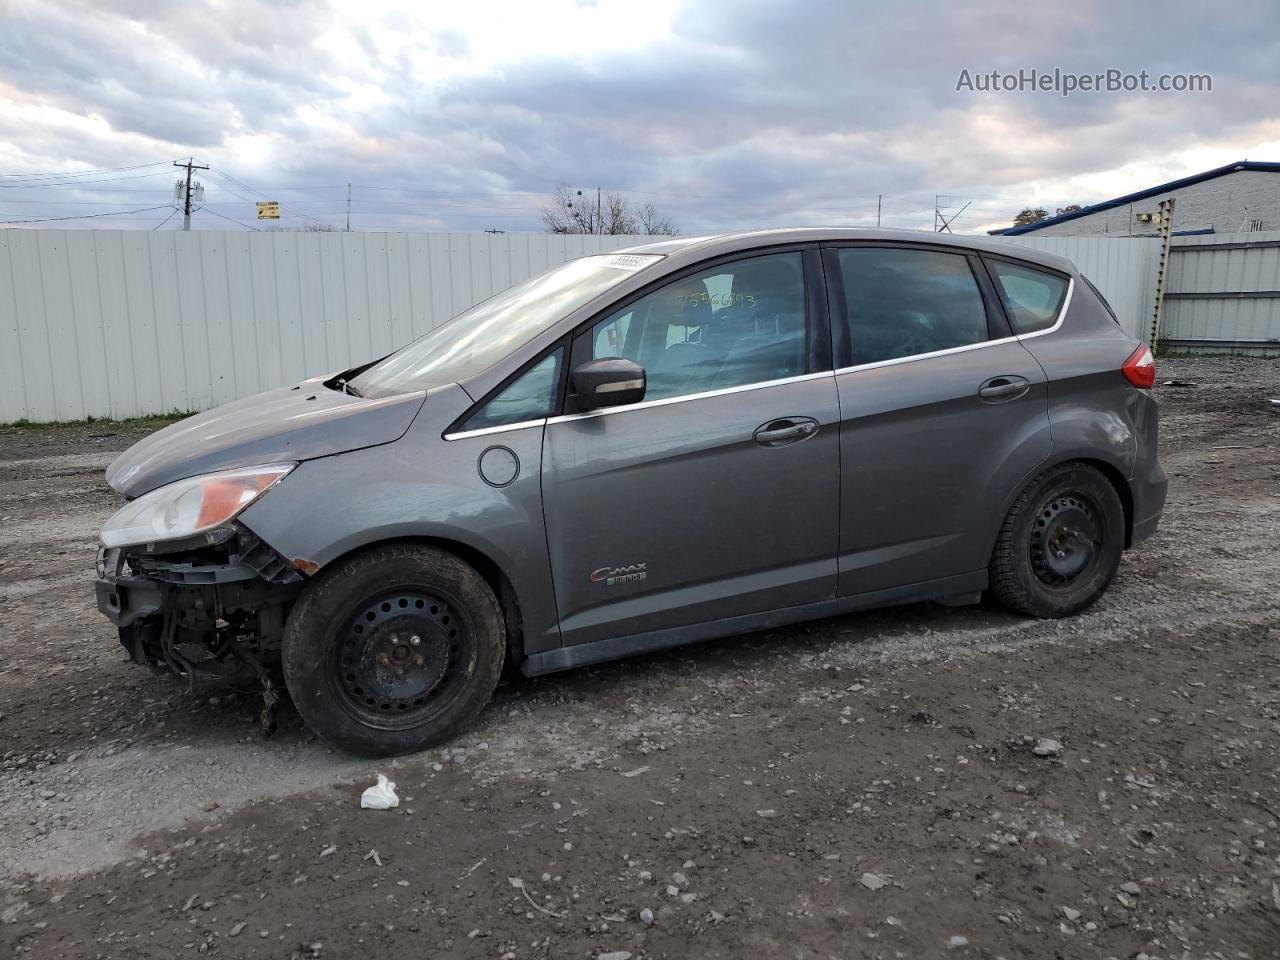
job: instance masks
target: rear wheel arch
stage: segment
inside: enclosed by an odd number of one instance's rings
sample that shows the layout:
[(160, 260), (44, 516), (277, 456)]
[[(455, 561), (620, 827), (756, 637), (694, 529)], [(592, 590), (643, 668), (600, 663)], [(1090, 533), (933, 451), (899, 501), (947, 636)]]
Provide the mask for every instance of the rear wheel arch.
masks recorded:
[(1057, 458), (1048, 458), (1041, 462), (1012, 489), (1008, 491), (991, 525), (988, 540), (987, 557), (994, 552), (998, 536), (1007, 514), (1022, 493), (1045, 472), (1071, 464), (1083, 464), (1097, 469), (1114, 487), (1124, 509), (1125, 546), (1127, 550), (1132, 544), (1133, 520), (1134, 509), (1132, 491), (1120, 465), (1106, 459), (1088, 456), (1064, 456)]
[(988, 566), (989, 588), (993, 596), (1007, 608), (1026, 615), (1053, 618), (1072, 615), (1090, 606), (1107, 590), (1117, 573), (1130, 532), (1123, 495), (1110, 465), (1086, 458), (1073, 458), (1044, 466), (1020, 489), (1001, 524)]
[(1063, 462), (1080, 463), (1096, 468), (1111, 483), (1117, 494), (1124, 510), (1124, 530), (1125, 534), (1124, 545), (1126, 549), (1132, 546), (1134, 511), (1132, 491), (1128, 482), (1121, 470), (1115, 465), (1104, 460), (1093, 458), (1077, 458)]

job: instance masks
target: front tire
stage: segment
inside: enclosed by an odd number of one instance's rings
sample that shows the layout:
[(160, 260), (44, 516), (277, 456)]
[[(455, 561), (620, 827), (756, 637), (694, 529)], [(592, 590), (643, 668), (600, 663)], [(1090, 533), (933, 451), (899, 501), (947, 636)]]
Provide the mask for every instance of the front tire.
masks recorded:
[(1098, 469), (1084, 463), (1068, 463), (1051, 468), (1033, 480), (1014, 502), (1001, 528), (989, 569), (990, 590), (1005, 607), (1022, 614), (1042, 618), (1057, 618), (1072, 615), (1092, 605), (1110, 585), (1118, 570), (1125, 540), (1124, 508), (1114, 487)]
[(419, 751), (448, 739), (469, 726), (489, 701), (501, 673), (506, 647), (503, 615), (492, 590), (473, 568), (444, 550), (413, 544), (396, 544), (374, 548), (327, 568), (308, 586), (290, 612), (282, 644), (282, 665), (290, 695), (307, 725), (326, 742), (355, 754), (384, 756)]

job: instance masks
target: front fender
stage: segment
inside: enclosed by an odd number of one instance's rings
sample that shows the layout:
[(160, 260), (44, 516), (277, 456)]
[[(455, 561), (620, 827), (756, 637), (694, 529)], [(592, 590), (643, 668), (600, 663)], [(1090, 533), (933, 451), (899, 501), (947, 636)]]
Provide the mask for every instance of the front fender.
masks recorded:
[[(441, 434), (457, 411), (434, 412), (429, 403), (407, 434), (394, 443), (303, 463), (241, 515), (240, 521), (299, 568), (313, 574), (356, 549), (391, 540), (426, 538), (455, 542), (481, 554), (502, 571), (514, 589), (521, 612), (526, 651), (535, 652), (560, 645), (541, 501), (542, 424), (492, 435), (444, 441)], [(481, 478), (477, 466), (481, 453), (498, 443), (512, 451), (521, 464), (517, 477), (505, 487), (492, 487)]]

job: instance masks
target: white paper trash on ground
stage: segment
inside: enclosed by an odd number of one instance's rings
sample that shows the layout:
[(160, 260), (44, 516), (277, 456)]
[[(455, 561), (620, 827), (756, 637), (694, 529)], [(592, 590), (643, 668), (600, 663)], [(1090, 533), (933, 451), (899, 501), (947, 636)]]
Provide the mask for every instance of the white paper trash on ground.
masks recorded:
[(367, 788), (361, 796), (361, 809), (383, 810), (398, 807), (399, 800), (395, 790), (395, 783), (388, 780), (385, 775), (378, 773), (376, 784)]

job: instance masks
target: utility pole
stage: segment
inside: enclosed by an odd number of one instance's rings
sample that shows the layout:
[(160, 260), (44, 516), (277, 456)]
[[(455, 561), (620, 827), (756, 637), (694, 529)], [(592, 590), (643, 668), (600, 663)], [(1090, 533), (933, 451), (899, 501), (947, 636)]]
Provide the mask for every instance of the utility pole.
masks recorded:
[(173, 166), (186, 169), (185, 187), (183, 200), (184, 206), (184, 213), (183, 230), (189, 231), (191, 219), (192, 175), (192, 170), (209, 170), (208, 165), (195, 165), (190, 157), (186, 163), (174, 162)]
[(346, 220), (346, 232), (350, 232), (351, 228), (351, 185), (350, 181), (347, 185), (347, 197)]
[(878, 193), (877, 198), (877, 228), (881, 227), (881, 213), (882, 195)]
[(598, 232), (602, 233), (604, 232), (601, 214), (601, 188), (597, 187), (597, 215), (596, 220)]

